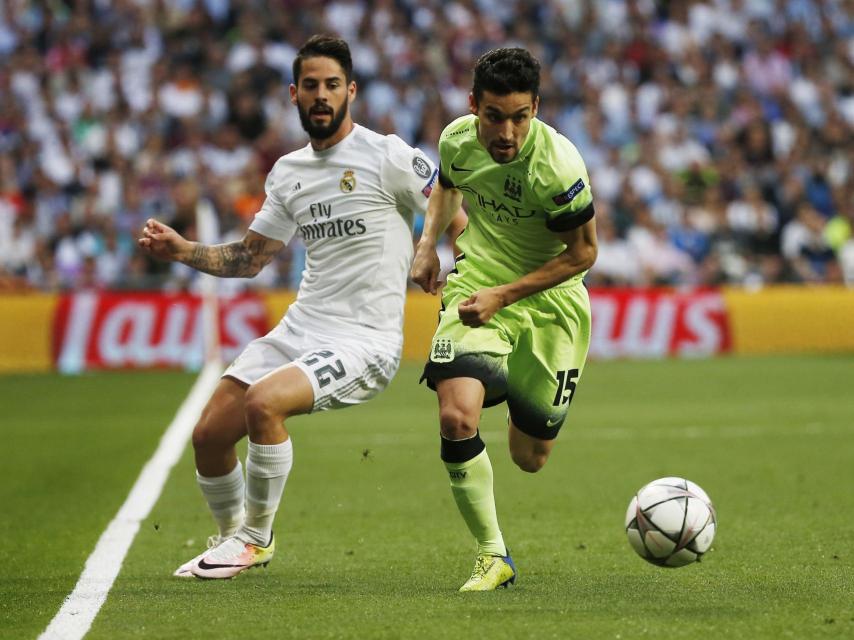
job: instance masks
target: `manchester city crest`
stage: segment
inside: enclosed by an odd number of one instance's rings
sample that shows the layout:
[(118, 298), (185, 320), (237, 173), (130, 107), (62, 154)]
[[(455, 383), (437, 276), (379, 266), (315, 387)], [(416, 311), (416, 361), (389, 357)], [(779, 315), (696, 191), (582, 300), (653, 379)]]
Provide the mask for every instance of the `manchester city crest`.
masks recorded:
[(508, 175), (505, 180), (504, 189), (504, 195), (518, 202), (521, 200), (522, 187), (521, 182), (514, 177), (515, 176)]
[(350, 193), (354, 191), (356, 186), (356, 179), (353, 170), (345, 170), (342, 178), (339, 184), (341, 191), (345, 193)]
[(452, 339), (446, 338), (436, 338), (433, 342), (430, 357), (431, 362), (444, 363), (453, 361), (455, 356), (454, 349), (454, 343)]

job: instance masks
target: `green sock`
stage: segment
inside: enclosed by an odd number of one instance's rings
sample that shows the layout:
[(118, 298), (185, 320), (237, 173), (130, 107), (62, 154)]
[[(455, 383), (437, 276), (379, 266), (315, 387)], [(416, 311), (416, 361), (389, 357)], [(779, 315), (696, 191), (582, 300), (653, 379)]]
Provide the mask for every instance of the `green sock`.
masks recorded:
[(506, 549), (498, 523), (493, 492), (493, 473), (491, 463), (485, 449), (473, 458), (464, 462), (444, 462), (449, 473), (452, 491), (459, 510), (470, 531), (477, 541), (479, 554), (506, 555)]

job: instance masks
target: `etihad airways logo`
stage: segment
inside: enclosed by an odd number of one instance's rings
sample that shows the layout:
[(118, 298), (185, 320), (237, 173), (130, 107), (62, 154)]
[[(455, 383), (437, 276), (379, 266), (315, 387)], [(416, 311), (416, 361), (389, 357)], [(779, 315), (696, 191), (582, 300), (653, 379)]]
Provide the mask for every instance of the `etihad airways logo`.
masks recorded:
[(483, 210), (496, 216), (496, 221), (501, 222), (510, 222), (514, 224), (518, 223), (518, 219), (534, 217), (538, 212), (536, 209), (528, 209), (501, 200), (496, 198), (481, 194), (468, 185), (458, 185), (457, 188), (462, 191), (471, 194), (474, 198), (477, 205)]
[(328, 238), (347, 237), (353, 237), (365, 234), (367, 230), (364, 218), (350, 219), (339, 219), (317, 222), (313, 222), (299, 225), (299, 231), (305, 240), (316, 240)]

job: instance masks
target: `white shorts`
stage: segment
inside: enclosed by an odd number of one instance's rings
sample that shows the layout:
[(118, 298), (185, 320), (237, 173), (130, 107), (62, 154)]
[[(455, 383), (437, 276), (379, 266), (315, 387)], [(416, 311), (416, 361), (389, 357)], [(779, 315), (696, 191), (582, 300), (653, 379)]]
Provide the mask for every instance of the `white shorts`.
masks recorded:
[(272, 371), (290, 365), (299, 367), (310, 381), (314, 394), (313, 411), (334, 409), (363, 403), (375, 396), (387, 386), (399, 367), (400, 358), (371, 347), (370, 341), (361, 336), (345, 336), (303, 331), (286, 322), (282, 322), (268, 334), (249, 343), (223, 374), (250, 385)]

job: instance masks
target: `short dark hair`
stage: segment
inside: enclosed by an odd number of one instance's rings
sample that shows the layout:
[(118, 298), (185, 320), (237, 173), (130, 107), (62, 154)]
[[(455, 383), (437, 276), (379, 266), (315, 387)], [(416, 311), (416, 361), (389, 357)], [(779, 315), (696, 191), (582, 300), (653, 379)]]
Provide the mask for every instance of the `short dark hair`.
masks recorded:
[(312, 35), (299, 50), (293, 64), (293, 75), (294, 83), (298, 84), (302, 63), (306, 59), (314, 57), (326, 57), (336, 60), (344, 71), (345, 78), (348, 83), (352, 80), (352, 59), (348, 44), (343, 39), (327, 35)]
[(482, 55), (475, 65), (472, 91), (476, 103), (480, 101), (485, 90), (500, 96), (518, 92), (530, 92), (533, 98), (537, 97), (539, 92), (540, 70), (540, 63), (524, 48), (498, 48), (490, 51)]

